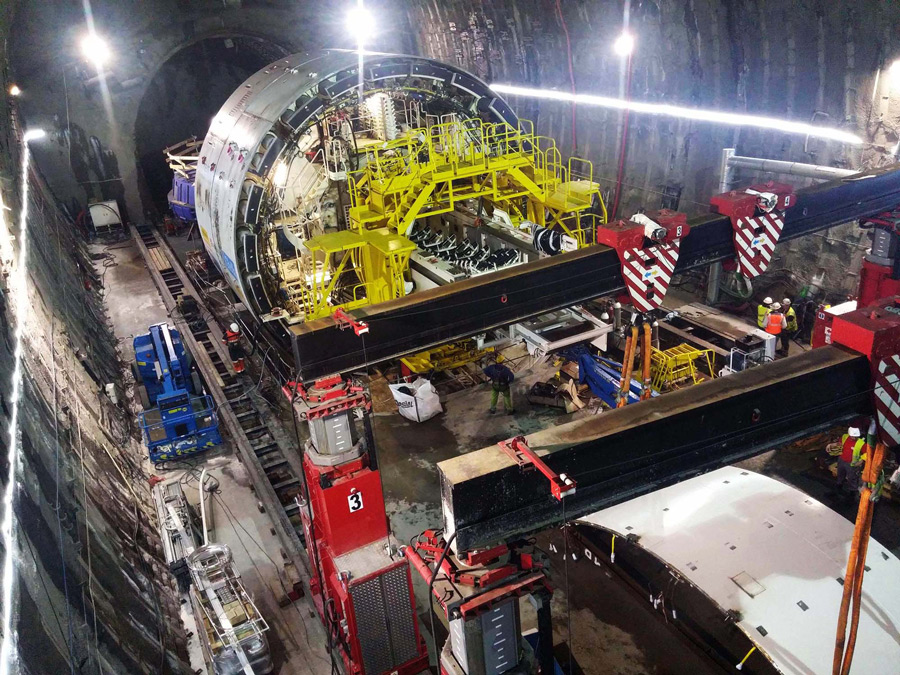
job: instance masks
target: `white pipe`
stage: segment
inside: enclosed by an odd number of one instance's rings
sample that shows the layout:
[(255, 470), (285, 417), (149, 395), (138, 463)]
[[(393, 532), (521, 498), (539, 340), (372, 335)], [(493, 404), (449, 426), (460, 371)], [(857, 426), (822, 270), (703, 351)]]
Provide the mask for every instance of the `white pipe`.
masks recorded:
[(205, 491), (206, 469), (202, 469), (199, 483), (200, 495), (201, 523), (203, 532), (203, 545), (205, 546), (208, 544), (206, 512), (205, 505)]
[(772, 173), (778, 173), (827, 180), (841, 178), (858, 174), (860, 171), (827, 166), (807, 164), (787, 161), (765, 159), (732, 155), (725, 158), (726, 167), (737, 167)]

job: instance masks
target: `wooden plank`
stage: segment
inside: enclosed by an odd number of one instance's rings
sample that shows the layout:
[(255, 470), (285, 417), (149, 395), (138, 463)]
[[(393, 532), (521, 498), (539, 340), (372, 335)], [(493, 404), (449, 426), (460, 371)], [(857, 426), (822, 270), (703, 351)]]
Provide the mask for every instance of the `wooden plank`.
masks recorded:
[(157, 270), (164, 271), (172, 268), (171, 263), (166, 255), (157, 247), (148, 249), (149, 256)]

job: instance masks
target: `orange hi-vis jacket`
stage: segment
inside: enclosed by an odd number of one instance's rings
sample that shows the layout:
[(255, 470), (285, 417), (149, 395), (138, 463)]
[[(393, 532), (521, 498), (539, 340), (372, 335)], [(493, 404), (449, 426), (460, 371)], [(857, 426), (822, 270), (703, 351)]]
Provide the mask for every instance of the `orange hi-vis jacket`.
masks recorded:
[(780, 334), (785, 324), (785, 316), (779, 311), (770, 312), (765, 318), (764, 323), (766, 332), (775, 335)]

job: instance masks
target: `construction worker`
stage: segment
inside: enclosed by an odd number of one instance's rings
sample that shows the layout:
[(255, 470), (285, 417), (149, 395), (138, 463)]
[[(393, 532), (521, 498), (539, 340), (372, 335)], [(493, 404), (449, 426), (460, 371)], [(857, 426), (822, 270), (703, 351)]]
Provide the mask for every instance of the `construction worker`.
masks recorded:
[(765, 318), (769, 311), (771, 306), (773, 303), (773, 299), (770, 297), (766, 297), (763, 301), (757, 308), (757, 322), (759, 328), (764, 328), (764, 322)]
[(782, 302), (783, 311), (785, 318), (785, 325), (780, 337), (782, 346), (781, 348), (783, 355), (788, 355), (790, 342), (798, 332), (799, 328), (796, 313), (789, 298), (784, 298)]
[(492, 363), (483, 370), (485, 375), (491, 379), (492, 383), (492, 391), (491, 402), (489, 412), (493, 415), (496, 411), (496, 406), (500, 395), (502, 394), (504, 402), (504, 407), (507, 414), (513, 414), (514, 410), (511, 398), (510, 386), (514, 379), (514, 374), (509, 368), (499, 362), (499, 357), (497, 362)]
[[(858, 491), (860, 484), (860, 478), (863, 464), (867, 458), (868, 444), (862, 436), (860, 426), (851, 426), (846, 433), (842, 436), (839, 448), (840, 453), (837, 460), (837, 489), (850, 493), (854, 493)], [(831, 450), (832, 455), (835, 450)]]
[(245, 364), (244, 361), (244, 350), (240, 343), (242, 335), (239, 327), (237, 323), (231, 323), (228, 330), (224, 333), (223, 343), (227, 345), (230, 357), (232, 361), (233, 369), (235, 373), (240, 373), (244, 371)]
[(776, 341), (783, 330), (785, 325), (785, 317), (781, 310), (781, 304), (776, 302), (771, 305), (770, 310), (765, 316), (763, 322), (763, 327), (768, 333), (776, 336)]

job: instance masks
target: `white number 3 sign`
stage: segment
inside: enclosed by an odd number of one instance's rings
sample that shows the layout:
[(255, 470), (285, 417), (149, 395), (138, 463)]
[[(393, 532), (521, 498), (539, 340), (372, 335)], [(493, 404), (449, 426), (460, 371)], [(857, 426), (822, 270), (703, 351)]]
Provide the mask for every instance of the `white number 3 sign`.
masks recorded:
[(351, 513), (361, 510), (363, 507), (363, 500), (361, 492), (355, 492), (348, 495), (349, 509)]

